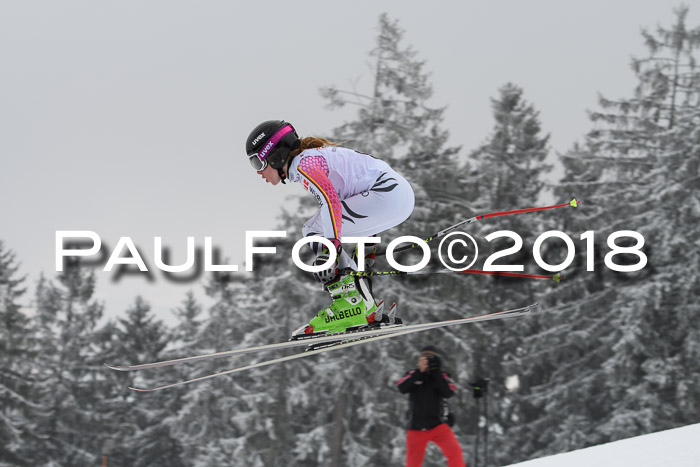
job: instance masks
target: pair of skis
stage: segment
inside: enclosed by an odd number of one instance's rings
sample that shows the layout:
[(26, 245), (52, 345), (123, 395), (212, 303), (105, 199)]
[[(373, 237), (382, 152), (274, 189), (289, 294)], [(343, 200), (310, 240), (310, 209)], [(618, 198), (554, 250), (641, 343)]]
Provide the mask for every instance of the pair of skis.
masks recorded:
[(376, 329), (347, 334), (322, 336), (279, 343), (258, 346), (158, 362), (123, 366), (105, 364), (108, 368), (119, 371), (131, 371), (157, 368), (192, 362), (245, 354), (255, 352), (286, 349), (295, 347), (328, 343), (328, 346), (273, 359), (187, 380), (155, 387), (145, 388), (128, 387), (136, 392), (151, 392), (202, 381), (224, 375), (234, 374), (243, 371), (311, 356), (334, 350), (419, 332), (449, 326), (503, 319), (518, 317), (527, 314), (539, 305), (535, 303), (524, 307), (477, 316), (437, 322), (408, 325), (397, 325)]

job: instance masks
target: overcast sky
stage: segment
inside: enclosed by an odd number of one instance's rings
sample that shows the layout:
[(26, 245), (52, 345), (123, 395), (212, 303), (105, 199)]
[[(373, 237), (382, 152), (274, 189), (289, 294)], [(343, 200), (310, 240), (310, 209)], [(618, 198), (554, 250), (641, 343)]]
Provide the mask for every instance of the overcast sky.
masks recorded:
[[(254, 173), (244, 155), (244, 140), (252, 128), (265, 119), (286, 119), (303, 135), (323, 135), (353, 116), (352, 111), (328, 111), (318, 89), (332, 84), (345, 89), (370, 90), (373, 78), (368, 54), (374, 45), (380, 13), (386, 12), (406, 30), (404, 44), (412, 46), (425, 62), (435, 90), (433, 106), (447, 106), (445, 123), (451, 134), (451, 144), (463, 146), (464, 155), (486, 139), (493, 124), (489, 100), (506, 81), (524, 87), (525, 97), (539, 110), (544, 130), (551, 133), (552, 152), (564, 152), (589, 129), (586, 109), (595, 109), (598, 92), (611, 98), (631, 95), (635, 81), (629, 66), (631, 55), (644, 55), (641, 27), (669, 26), (674, 21), (673, 2), (640, 0), (567, 2), (557, 0), (402, 2), (357, 1), (251, 2), (214, 1), (186, 2), (169, 0), (138, 2), (0, 2), (0, 240), (16, 253), (32, 292), (40, 273), (54, 277), (54, 239), (56, 230), (92, 230), (99, 234), (107, 246), (114, 248), (120, 236), (131, 236), (149, 265), (153, 265), (153, 237), (159, 236), (174, 250), (173, 263), (184, 260), (186, 236), (195, 236), (201, 246), (206, 235), (243, 269), (244, 231), (274, 229), (276, 217), (288, 194), (304, 193), (296, 186), (268, 186)], [(114, 283), (112, 274), (99, 271), (98, 298), (104, 301), (110, 316), (119, 315), (141, 293), (164, 320), (190, 289), (202, 298), (201, 283), (171, 284), (156, 270), (150, 283), (142, 276), (124, 277)], [(691, 26), (700, 24), (700, 8), (693, 8), (688, 18)]]

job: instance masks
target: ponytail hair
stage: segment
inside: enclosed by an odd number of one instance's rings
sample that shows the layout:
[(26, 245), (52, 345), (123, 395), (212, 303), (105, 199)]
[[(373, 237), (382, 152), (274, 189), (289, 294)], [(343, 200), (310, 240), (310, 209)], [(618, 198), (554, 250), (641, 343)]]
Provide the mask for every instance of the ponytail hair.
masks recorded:
[(333, 142), (324, 138), (318, 137), (305, 137), (300, 140), (300, 147), (290, 152), (289, 160), (291, 161), (291, 159), (307, 149), (316, 148), (327, 146), (337, 146), (343, 143)]

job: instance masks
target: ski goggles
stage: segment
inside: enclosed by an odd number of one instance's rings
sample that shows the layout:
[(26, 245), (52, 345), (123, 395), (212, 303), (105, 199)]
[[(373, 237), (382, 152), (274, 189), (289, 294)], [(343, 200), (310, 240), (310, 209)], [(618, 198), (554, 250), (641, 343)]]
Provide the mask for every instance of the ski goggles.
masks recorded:
[(259, 152), (248, 154), (249, 161), (252, 167), (257, 171), (263, 171), (268, 165), (267, 160), (268, 156), (274, 152), (278, 143), (290, 132), (294, 131), (291, 125), (287, 124), (273, 135), (265, 144)]

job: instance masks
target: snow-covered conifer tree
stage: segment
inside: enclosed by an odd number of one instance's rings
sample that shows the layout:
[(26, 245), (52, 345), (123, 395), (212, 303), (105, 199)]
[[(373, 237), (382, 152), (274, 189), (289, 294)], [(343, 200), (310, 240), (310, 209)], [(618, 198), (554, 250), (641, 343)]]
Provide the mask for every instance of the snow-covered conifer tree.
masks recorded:
[[(581, 212), (567, 213), (567, 228), (575, 232), (595, 231), (594, 248), (588, 249), (583, 241), (576, 246), (589, 253), (581, 255), (568, 280), (548, 295), (548, 326), (529, 338), (523, 348), (520, 363), (529, 368), (530, 381), (520, 389), (531, 407), (522, 421), (521, 437), (530, 439), (522, 453), (523, 458), (574, 449), (698, 421), (698, 396), (688, 389), (698, 385), (700, 326), (691, 316), (699, 315), (698, 228), (700, 217), (700, 199), (698, 133), (700, 90), (700, 73), (696, 66), (700, 35), (700, 28), (690, 28), (686, 23), (688, 8), (676, 9), (676, 22), (670, 28), (658, 27), (655, 32), (643, 31), (648, 56), (631, 61), (638, 83), (631, 97), (616, 99), (600, 98), (601, 109), (590, 114), (595, 127), (582, 142), (561, 157), (566, 173), (555, 192), (562, 197), (574, 195), (584, 200)], [(644, 237), (644, 247), (629, 233), (617, 241), (614, 257), (606, 240), (615, 231), (636, 231)], [(614, 272), (610, 262), (627, 267), (642, 264), (647, 264), (639, 271)]]
[[(545, 161), (549, 150), (548, 145), (549, 135), (543, 134), (539, 114), (533, 105), (525, 100), (523, 89), (511, 82), (499, 88), (498, 96), (491, 99), (494, 121), (494, 127), (487, 141), (469, 155), (479, 176), (473, 178), (471, 206), (476, 214), (538, 206), (544, 185), (544, 176), (551, 168)], [(475, 372), (474, 376), (487, 378), (491, 381), (485, 401), (489, 404), (491, 457), (504, 464), (509, 461), (503, 446), (510, 436), (498, 436), (507, 432), (517, 414), (517, 393), (511, 395), (504, 385), (508, 376), (522, 377), (520, 369), (511, 365), (523, 337), (531, 332), (536, 322), (529, 317), (515, 322), (505, 321), (471, 326), (471, 352), (469, 356)], [(523, 266), (521, 272), (541, 274), (532, 258), (532, 247), (540, 228), (551, 214), (547, 211), (488, 219), (470, 228), (479, 245), (479, 261), (473, 268), (482, 268), (489, 256), (514, 245), (515, 241), (508, 237), (498, 237), (489, 242), (485, 241), (486, 236), (497, 231), (511, 231), (522, 239), (522, 247), (513, 253), (494, 262), (495, 265), (508, 264)], [(478, 305), (485, 311), (494, 311), (519, 307), (534, 303), (547, 286), (545, 282), (528, 279), (491, 276), (470, 278), (476, 285), (467, 300)]]
[(35, 400), (36, 395), (32, 390), (34, 380), (31, 371), (31, 361), (34, 357), (34, 333), (30, 321), (18, 301), (25, 292), (23, 286), (24, 278), (17, 276), (18, 266), (13, 253), (0, 242), (0, 437), (3, 441), (0, 447), (0, 464), (17, 465), (29, 465), (33, 448), (41, 444), (34, 434), (38, 406)]
[(36, 377), (35, 389), (38, 393), (38, 400), (42, 408), (36, 432), (44, 440), (43, 449), (35, 451), (35, 465), (74, 465), (96, 463), (100, 455), (100, 432), (99, 421), (94, 418), (100, 395), (95, 389), (100, 373), (104, 373), (104, 368), (94, 364), (95, 347), (98, 324), (103, 312), (103, 306), (92, 298), (95, 285), (94, 273), (86, 271), (78, 262), (67, 262), (63, 272), (59, 274), (55, 283), (42, 278), (37, 286), (36, 299), (37, 358), (33, 362), (33, 373)]

